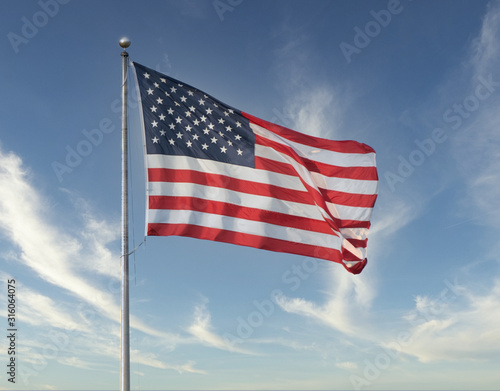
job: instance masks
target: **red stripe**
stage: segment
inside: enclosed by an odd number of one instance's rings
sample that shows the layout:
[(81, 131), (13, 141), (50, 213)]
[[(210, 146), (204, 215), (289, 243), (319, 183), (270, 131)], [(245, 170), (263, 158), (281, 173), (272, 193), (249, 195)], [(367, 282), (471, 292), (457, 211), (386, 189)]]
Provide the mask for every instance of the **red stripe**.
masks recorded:
[(370, 166), (366, 167), (362, 166), (349, 166), (347, 167), (331, 165), (324, 163), (308, 159), (298, 155), (295, 150), (285, 145), (258, 135), (255, 135), (255, 142), (258, 144), (269, 147), (292, 158), (311, 172), (315, 172), (327, 177), (333, 177), (360, 180), (378, 180), (378, 176), (376, 167)]
[(377, 197), (377, 195), (371, 195), (359, 194), (347, 193), (331, 190), (327, 190), (320, 188), (320, 191), (325, 200), (334, 204), (354, 207), (373, 208)]
[(306, 230), (326, 234), (338, 236), (329, 226), (325, 221), (310, 219), (306, 217), (290, 215), (256, 208), (246, 207), (218, 201), (210, 201), (205, 199), (190, 197), (156, 196), (149, 196), (149, 209), (172, 210), (188, 210), (233, 217), (247, 220), (256, 221), (282, 226)]
[[(327, 177), (333, 177), (358, 180), (378, 180), (378, 175), (376, 167), (368, 166), (369, 167), (359, 166), (349, 166), (347, 167), (331, 165), (324, 163), (315, 161), (302, 157), (295, 160), (306, 168), (309, 172), (315, 172)], [(256, 143), (261, 145), (268, 146), (274, 149), (276, 145), (282, 145), (258, 135), (255, 135)], [(279, 170), (287, 170), (287, 164), (282, 162), (278, 162), (265, 158), (256, 156), (255, 159), (257, 165), (257, 159), (264, 159), (272, 161), (276, 163), (275, 168), (269, 170), (275, 172), (283, 172)], [(279, 152), (293, 158), (293, 156), (289, 151), (289, 147), (283, 146), (286, 147)]]
[(255, 156), (255, 169), (264, 170), (286, 175), (297, 176), (297, 173), (293, 166), (288, 163), (276, 161), (271, 159)]
[[(311, 186), (296, 172), (296, 176), (300, 179), (302, 183), (305, 187), (316, 204), (326, 212), (331, 219), (326, 219), (326, 220), (333, 230), (338, 231), (339, 227), (339, 222), (344, 227), (353, 227), (350, 225), (346, 226), (347, 221), (343, 220), (336, 219), (329, 210), (326, 204), (325, 199), (322, 194), (320, 194), (319, 189)], [(301, 164), (301, 159), (299, 155), (292, 149), (284, 145), (270, 140), (265, 140), (274, 149), (281, 153), (285, 153), (295, 160)], [(362, 224), (365, 222), (358, 222), (357, 223)]]
[(304, 158), (304, 164), (307, 169), (312, 172), (316, 172), (328, 177), (333, 177), (350, 179), (363, 180), (378, 180), (378, 176), (376, 167), (368, 166), (369, 167), (359, 166), (351, 166), (347, 167), (331, 165), (325, 163), (319, 162)]
[(340, 251), (334, 249), (278, 239), (226, 230), (187, 224), (173, 224), (151, 223), (148, 226), (147, 236), (186, 236), (194, 238), (216, 241), (258, 248), (278, 252), (284, 252), (324, 259), (340, 263), (342, 259)]
[(372, 148), (365, 144), (350, 140), (338, 141), (334, 141), (317, 137), (306, 135), (276, 124), (271, 123), (251, 115), (247, 113), (241, 112), (243, 116), (250, 120), (252, 122), (274, 133), (291, 141), (311, 146), (312, 147), (343, 153), (352, 153), (363, 154), (372, 153), (376, 152)]
[(323, 196), (304, 182), (302, 182), (308, 191), (292, 190), (273, 185), (268, 185), (255, 182), (237, 179), (222, 175), (188, 170), (184, 170), (160, 168), (148, 168), (148, 178), (150, 182), (168, 182), (193, 183), (232, 190), (244, 193), (269, 197), (286, 201), (301, 203), (311, 205), (317, 204), (325, 210), (331, 217), (334, 223), (330, 221), (328, 223), (333, 231), (337, 231), (341, 227), (350, 228), (361, 227), (366, 228), (366, 222), (353, 220), (343, 220), (334, 218), (327, 209)]
[(228, 176), (196, 171), (159, 168), (148, 168), (148, 175), (149, 182), (167, 182), (192, 183), (231, 190), (249, 194), (257, 195), (280, 199), (281, 200), (295, 202), (312, 205), (314, 203), (307, 191), (291, 190), (279, 186), (264, 184), (256, 182), (233, 178)]
[(367, 229), (371, 227), (370, 221), (363, 221), (353, 220), (341, 219), (333, 218), (334, 223), (338, 226), (339, 230), (341, 228), (363, 228)]
[[(374, 206), (377, 196), (376, 194), (370, 195), (350, 193), (346, 193), (334, 190), (330, 190), (319, 188), (322, 195), (328, 202), (341, 205), (359, 207), (367, 207), (371, 208)], [(288, 175), (299, 176), (291, 164), (280, 162), (265, 158), (259, 157), (255, 157), (255, 168)]]
[(358, 248), (365, 248), (367, 247), (367, 243), (368, 239), (362, 239), (364, 240), (358, 239), (345, 239), (349, 242), (355, 247)]

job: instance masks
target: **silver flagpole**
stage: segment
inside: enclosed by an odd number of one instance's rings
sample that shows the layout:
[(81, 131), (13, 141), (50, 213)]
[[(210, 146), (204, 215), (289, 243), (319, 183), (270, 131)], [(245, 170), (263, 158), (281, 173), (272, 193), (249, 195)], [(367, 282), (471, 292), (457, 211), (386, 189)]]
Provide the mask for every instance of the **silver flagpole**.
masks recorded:
[(118, 44), (124, 49), (121, 54), (122, 58), (122, 233), (121, 276), (121, 376), (120, 391), (130, 391), (130, 348), (129, 343), (130, 339), (129, 328), (129, 261), (128, 224), (128, 145), (127, 112), (127, 92), (128, 64), (128, 54), (126, 50), (130, 45), (130, 41), (126, 38), (122, 38)]

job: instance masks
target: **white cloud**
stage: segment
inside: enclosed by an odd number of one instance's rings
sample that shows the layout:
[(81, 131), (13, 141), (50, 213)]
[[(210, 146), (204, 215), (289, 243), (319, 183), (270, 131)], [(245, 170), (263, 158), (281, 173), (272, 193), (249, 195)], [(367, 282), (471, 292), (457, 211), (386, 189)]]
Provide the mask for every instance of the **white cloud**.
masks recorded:
[[(50, 222), (58, 216), (49, 216), (47, 203), (31, 183), (31, 174), (23, 165), (21, 158), (14, 153), (5, 153), (0, 148), (0, 233), (7, 238), (18, 251), (17, 260), (31, 269), (42, 279), (62, 289), (88, 306), (88, 311), (93, 311), (114, 322), (120, 319), (120, 306), (116, 302), (116, 293), (106, 286), (100, 286), (95, 280), (95, 273), (103, 274), (116, 280), (120, 256), (110, 251), (107, 246), (116, 236), (108, 222), (94, 218), (84, 201), (79, 200), (79, 212), (75, 213), (77, 222), (82, 221), (84, 229), (78, 229), (73, 234), (71, 228)], [(75, 323), (74, 319), (66, 318), (57, 310), (53, 300), (30, 290), (26, 290), (30, 302), (54, 309), (52, 317), (36, 310), (36, 305), (29, 307), (32, 316), (30, 323), (50, 325), (50, 321)], [(141, 321), (136, 316), (131, 316), (130, 321), (131, 327), (150, 335), (156, 336), (172, 343), (179, 343), (183, 338), (168, 332), (157, 330)]]
[(357, 363), (349, 361), (345, 361), (347, 362), (340, 362), (336, 364), (337, 367), (342, 369), (351, 370), (357, 370), (358, 368), (358, 367)]
[(232, 352), (252, 355), (256, 353), (243, 349), (230, 342), (229, 340), (218, 335), (212, 331), (211, 322), (211, 317), (206, 307), (206, 299), (203, 303), (195, 307), (194, 320), (192, 324), (188, 327), (187, 331), (199, 340), (202, 343), (207, 346), (215, 347), (215, 348)]
[(362, 335), (360, 325), (364, 323), (359, 321), (370, 305), (374, 294), (368, 283), (362, 279), (348, 273), (337, 265), (333, 264), (329, 269), (328, 277), (329, 285), (335, 287), (327, 293), (326, 303), (318, 305), (310, 301), (300, 298), (288, 298), (284, 296), (278, 296), (275, 301), (284, 311), (300, 315), (314, 319), (319, 322), (327, 325), (347, 335)]
[(498, 64), (500, 53), (500, 48), (497, 46), (500, 41), (500, 2), (497, 0), (489, 3), (487, 8), (487, 12), (483, 20), (479, 36), (474, 40), (471, 49), (471, 63), (474, 70), (475, 76), (485, 75), (490, 72), (494, 71), (498, 71), (498, 68), (495, 69), (495, 64)]
[[(398, 351), (415, 357), (424, 362), (443, 360), (453, 361), (460, 360), (487, 360), (500, 355), (500, 336), (497, 329), (500, 324), (500, 281), (496, 280), (491, 290), (485, 294), (474, 292), (471, 288), (459, 287), (452, 292), (443, 290), (442, 294), (437, 297), (417, 296), (414, 309), (404, 317), (408, 321), (410, 338), (407, 344), (396, 346)], [(394, 344), (387, 343), (385, 346), (394, 348)]]

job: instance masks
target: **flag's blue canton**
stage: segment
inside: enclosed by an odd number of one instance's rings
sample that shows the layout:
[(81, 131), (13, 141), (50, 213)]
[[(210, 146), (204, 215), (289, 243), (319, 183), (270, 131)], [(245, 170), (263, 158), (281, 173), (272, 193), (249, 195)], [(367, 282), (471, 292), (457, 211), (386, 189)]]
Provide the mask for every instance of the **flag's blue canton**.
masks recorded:
[(135, 63), (141, 97), (146, 140), (147, 154), (183, 155), (202, 159), (206, 159), (251, 167), (254, 167), (254, 154), (255, 136), (249, 126), (249, 121), (237, 110), (195, 88), (159, 73), (151, 69)]

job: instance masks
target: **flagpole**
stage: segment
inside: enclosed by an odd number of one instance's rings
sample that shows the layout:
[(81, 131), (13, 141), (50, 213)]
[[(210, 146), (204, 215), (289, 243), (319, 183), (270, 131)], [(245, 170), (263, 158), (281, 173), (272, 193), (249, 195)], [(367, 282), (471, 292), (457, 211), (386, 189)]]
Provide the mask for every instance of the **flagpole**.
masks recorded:
[(130, 47), (130, 42), (126, 37), (119, 40), (119, 45), (124, 49), (121, 54), (122, 58), (122, 230), (121, 273), (121, 374), (120, 391), (130, 391), (130, 348), (129, 343), (130, 339), (129, 326), (129, 261), (128, 224), (128, 145), (127, 112), (127, 103), (128, 55), (126, 48)]

